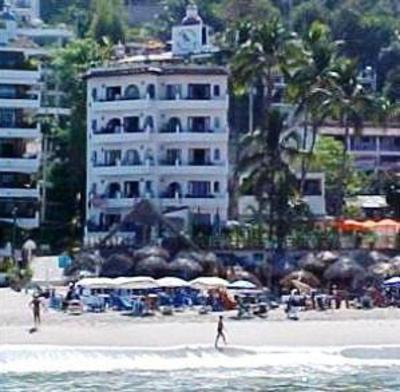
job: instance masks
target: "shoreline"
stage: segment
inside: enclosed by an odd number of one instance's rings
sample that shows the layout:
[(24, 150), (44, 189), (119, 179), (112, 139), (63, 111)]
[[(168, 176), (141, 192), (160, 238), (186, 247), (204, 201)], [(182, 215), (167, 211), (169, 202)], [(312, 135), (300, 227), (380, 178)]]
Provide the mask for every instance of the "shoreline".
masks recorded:
[[(0, 288), (0, 345), (36, 345), (110, 347), (163, 348), (182, 346), (209, 346), (214, 344), (219, 313), (199, 316), (194, 310), (172, 316), (157, 316), (139, 319), (123, 315), (113, 311), (98, 314), (86, 313), (80, 316), (74, 316), (51, 310), (43, 312), (42, 317), (43, 323), (37, 332), (29, 333), (32, 326), (32, 312), (28, 305), (31, 296)], [(287, 320), (282, 309), (271, 311), (266, 319), (236, 320), (232, 318), (237, 312), (228, 312), (224, 314), (228, 340), (228, 345), (235, 347), (323, 347), (386, 345), (400, 345), (400, 309), (386, 308), (367, 310), (345, 309), (321, 312), (313, 311), (301, 312), (299, 321)]]

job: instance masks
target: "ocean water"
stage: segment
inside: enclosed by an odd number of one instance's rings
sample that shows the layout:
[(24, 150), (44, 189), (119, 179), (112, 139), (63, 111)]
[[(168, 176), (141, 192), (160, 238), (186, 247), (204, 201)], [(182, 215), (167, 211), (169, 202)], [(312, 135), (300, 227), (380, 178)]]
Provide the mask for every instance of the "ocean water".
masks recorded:
[(347, 391), (400, 391), (400, 347), (287, 348), (281, 347), (256, 348), (230, 347), (218, 351), (210, 347), (180, 347), (165, 349), (154, 349), (42, 346), (0, 346), (0, 392), (106, 391), (191, 391)]

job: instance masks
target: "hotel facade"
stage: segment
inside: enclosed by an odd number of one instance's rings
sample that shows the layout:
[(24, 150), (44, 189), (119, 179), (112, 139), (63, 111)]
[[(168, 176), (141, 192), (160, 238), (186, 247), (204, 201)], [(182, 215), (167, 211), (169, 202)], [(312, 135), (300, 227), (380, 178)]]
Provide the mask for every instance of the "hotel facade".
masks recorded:
[[(187, 214), (191, 224), (208, 227), (227, 221), (228, 203), (228, 179), (229, 175), (228, 152), (229, 128), (227, 118), (229, 101), (226, 68), (217, 66), (201, 64), (194, 57), (208, 56), (213, 49), (208, 40), (208, 29), (199, 17), (195, 6), (189, 6), (181, 25), (173, 28), (172, 52), (146, 56), (123, 57), (112, 65), (91, 69), (87, 75), (88, 92), (87, 151), (87, 209), (85, 237), (86, 243), (100, 241), (115, 224), (121, 223), (138, 202), (144, 199), (149, 200), (161, 214)], [(118, 238), (122, 241), (135, 241), (140, 230), (133, 221), (122, 225)]]

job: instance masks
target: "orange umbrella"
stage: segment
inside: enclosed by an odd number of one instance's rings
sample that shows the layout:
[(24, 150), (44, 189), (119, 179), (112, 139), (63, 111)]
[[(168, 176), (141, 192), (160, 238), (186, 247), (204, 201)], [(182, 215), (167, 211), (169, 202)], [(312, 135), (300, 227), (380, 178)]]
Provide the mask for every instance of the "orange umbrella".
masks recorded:
[(349, 219), (345, 219), (341, 224), (341, 229), (345, 231), (351, 231), (360, 230), (364, 229), (363, 224), (364, 223), (355, 220)]
[(375, 224), (375, 228), (378, 229), (389, 230), (398, 231), (400, 228), (400, 223), (397, 222), (391, 219), (384, 219), (376, 223)]
[(369, 230), (373, 230), (376, 226), (376, 222), (375, 222), (371, 220), (368, 220), (362, 223), (363, 228)]

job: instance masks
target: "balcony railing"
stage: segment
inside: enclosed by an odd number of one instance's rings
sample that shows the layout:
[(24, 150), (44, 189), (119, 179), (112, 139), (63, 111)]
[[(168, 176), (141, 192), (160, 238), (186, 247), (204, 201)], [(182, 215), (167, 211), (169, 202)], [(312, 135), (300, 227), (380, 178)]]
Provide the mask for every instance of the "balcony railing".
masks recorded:
[(20, 129), (34, 129), (38, 126), (34, 123), (22, 122), (10, 122), (12, 123), (6, 122), (0, 122), (0, 128)]
[(374, 143), (358, 144), (352, 144), (351, 146), (351, 150), (354, 151), (376, 151), (377, 149), (377, 145)]
[(16, 94), (0, 94), (0, 99), (5, 99), (16, 100), (14, 99), (21, 100), (38, 100), (39, 96), (38, 94), (28, 93), (18, 93)]
[(118, 126), (120, 127), (112, 127), (114, 128), (108, 127), (103, 127), (97, 130), (94, 130), (93, 133), (97, 135), (110, 134), (130, 133), (142, 133), (146, 132), (146, 130), (141, 128), (134, 128), (124, 127)]

